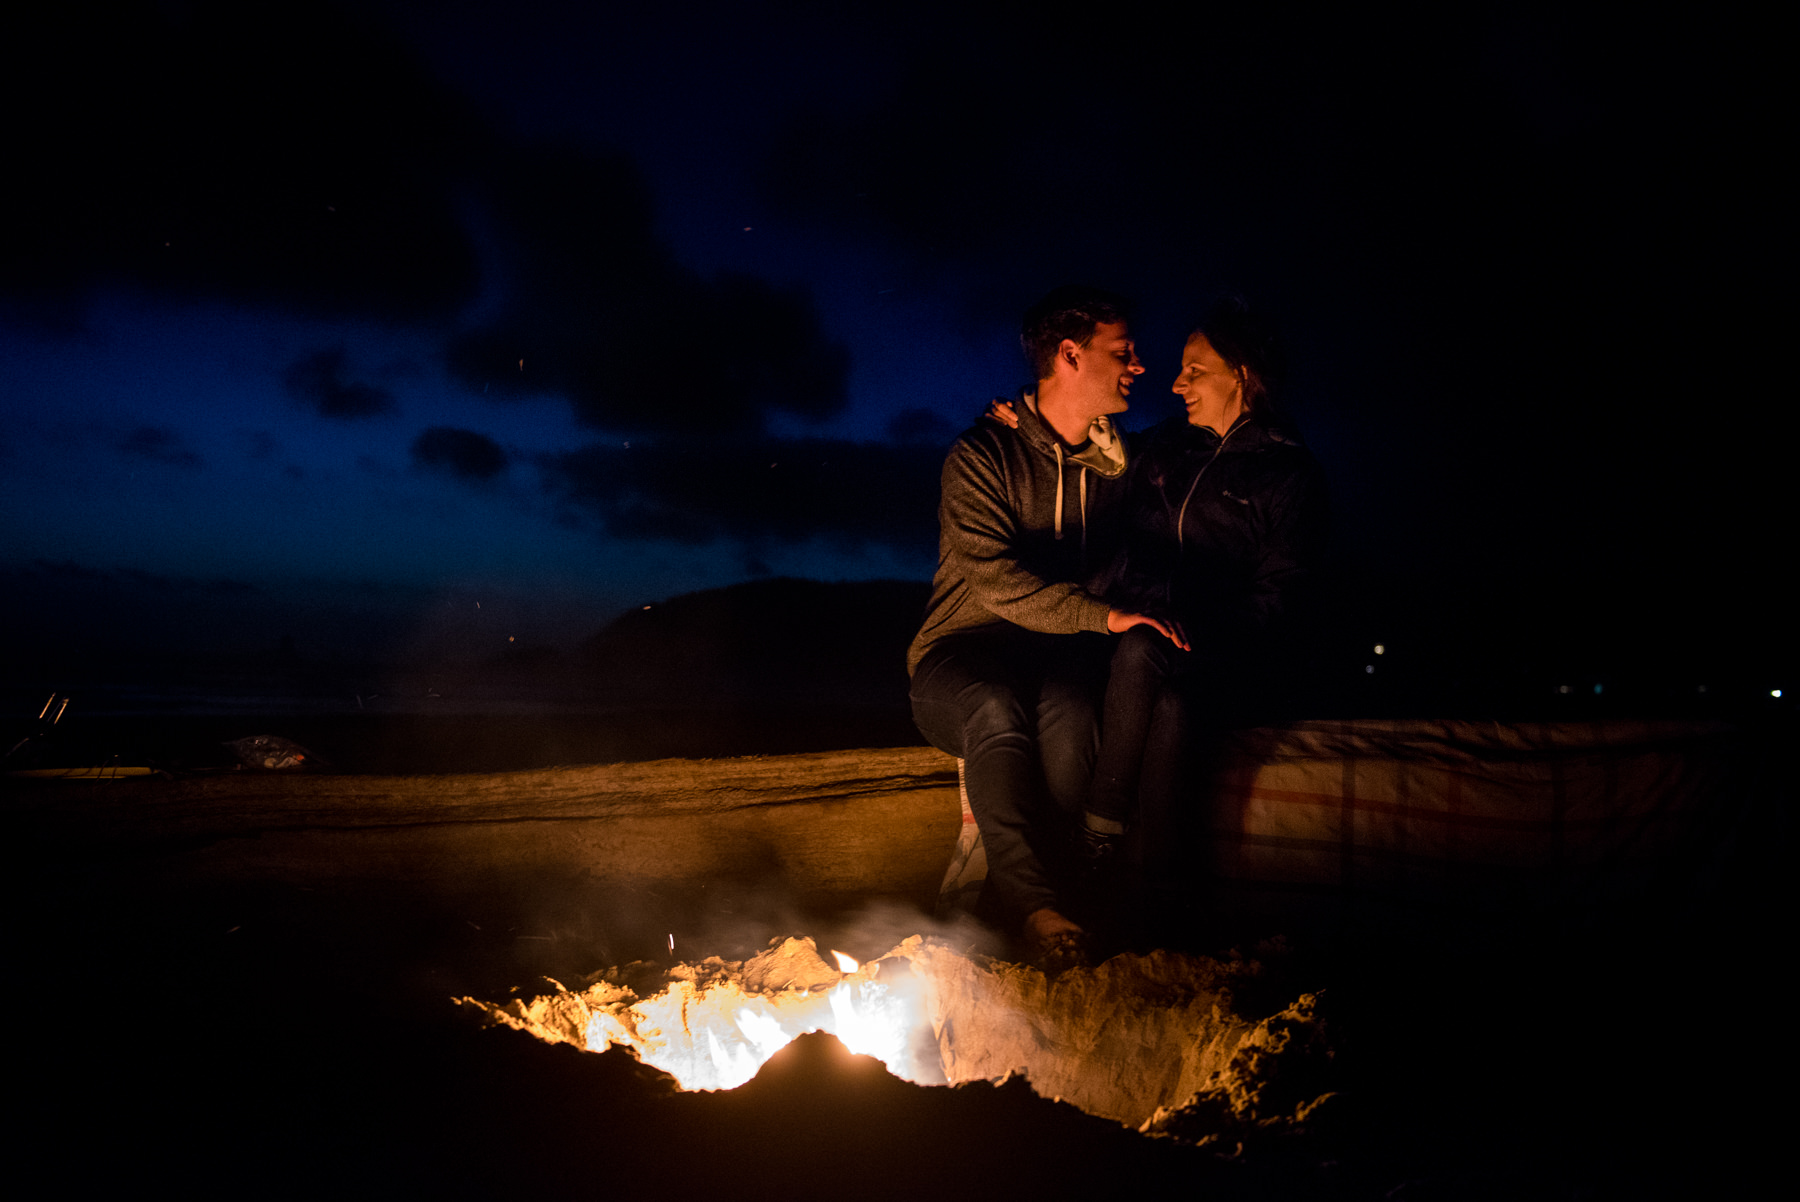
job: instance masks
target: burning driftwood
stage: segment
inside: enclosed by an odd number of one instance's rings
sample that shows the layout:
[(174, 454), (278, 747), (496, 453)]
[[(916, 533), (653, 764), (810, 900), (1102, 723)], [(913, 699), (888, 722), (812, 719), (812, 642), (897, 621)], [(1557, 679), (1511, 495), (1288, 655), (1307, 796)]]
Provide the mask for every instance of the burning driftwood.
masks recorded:
[(1139, 1129), (1192, 1142), (1241, 1141), (1248, 1132), (1290, 1129), (1311, 1119), (1327, 1096), (1331, 1050), (1310, 995), (1275, 1015), (1255, 1020), (1236, 1011), (1233, 997), (1255, 966), (1166, 953), (1117, 957), (1094, 969), (1048, 978), (1036, 969), (965, 955), (938, 941), (913, 936), (874, 962), (830, 967), (810, 939), (783, 939), (744, 963), (713, 958), (662, 972), (642, 963), (599, 973), (583, 988), (498, 1004), (463, 998), (501, 1024), (598, 1052), (617, 1045), (672, 1075), (685, 1089), (732, 1089), (796, 1036), (814, 1030), (835, 1034), (850, 1050), (880, 1058), (894, 1074), (921, 1084), (960, 1084), (1022, 1074), (1036, 1092)]

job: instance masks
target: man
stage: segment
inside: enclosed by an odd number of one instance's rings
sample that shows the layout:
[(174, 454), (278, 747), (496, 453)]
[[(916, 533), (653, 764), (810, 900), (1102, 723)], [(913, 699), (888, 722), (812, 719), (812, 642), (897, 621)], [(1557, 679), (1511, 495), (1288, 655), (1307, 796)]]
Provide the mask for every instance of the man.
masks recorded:
[(1148, 624), (1184, 646), (1177, 631), (1148, 616), (1112, 608), (1083, 587), (1115, 556), (1124, 525), (1126, 446), (1109, 419), (1127, 408), (1131, 385), (1144, 370), (1136, 355), (1124, 299), (1098, 290), (1065, 288), (1052, 292), (1025, 314), (1021, 341), (1038, 383), (1019, 397), (1017, 429), (987, 421), (959, 437), (944, 465), (940, 506), (940, 558), (925, 621), (908, 654), (914, 720), (933, 745), (963, 759), (970, 801), (989, 859), (984, 904), (993, 919), (1020, 936), (1029, 958), (1052, 971), (1086, 961), (1082, 928), (1065, 914), (1044, 861), (1066, 815), (1079, 814), (1086, 798), (1098, 737), (1096, 698), (1103, 687), (1110, 646), (1104, 635)]

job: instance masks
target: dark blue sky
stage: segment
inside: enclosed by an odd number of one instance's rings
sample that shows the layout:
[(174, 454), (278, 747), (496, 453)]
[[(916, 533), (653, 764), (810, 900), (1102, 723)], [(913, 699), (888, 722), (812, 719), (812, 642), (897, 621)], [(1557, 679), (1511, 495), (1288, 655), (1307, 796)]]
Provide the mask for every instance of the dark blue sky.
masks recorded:
[(1422, 21), (1193, 6), (1176, 19), (1122, 5), (1068, 13), (945, 6), (428, 4), (361, 5), (74, 4), (27, 27), (39, 71), (8, 82), (23, 131), (0, 272), (0, 552), (13, 650), (51, 656), (103, 647), (252, 651), (286, 632), (316, 650), (480, 654), (509, 636), (569, 645), (629, 605), (762, 574), (925, 578), (933, 563), (935, 473), (945, 443), (994, 394), (1017, 386), (1016, 314), (1050, 285), (1084, 279), (1134, 294), (1151, 380), (1133, 404), (1138, 426), (1165, 417), (1184, 322), (1212, 295), (1241, 290), (1280, 318), (1292, 353), (1289, 408), (1331, 474), (1344, 579), (1377, 626), (1528, 629), (1655, 655), (1664, 636), (1741, 658), (1781, 631), (1772, 532), (1792, 513), (1775, 484), (1760, 349), (1779, 338), (1760, 294), (1787, 275), (1774, 236), (1775, 90), (1754, 28), (1667, 30), (1498, 8)]

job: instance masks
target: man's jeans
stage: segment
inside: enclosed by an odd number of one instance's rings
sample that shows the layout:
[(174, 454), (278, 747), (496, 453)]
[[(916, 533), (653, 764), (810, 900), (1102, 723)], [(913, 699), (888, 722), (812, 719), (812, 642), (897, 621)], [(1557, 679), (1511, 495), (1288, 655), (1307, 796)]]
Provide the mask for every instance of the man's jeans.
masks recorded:
[(1059, 907), (1047, 860), (1056, 861), (1055, 842), (1067, 823), (1078, 818), (1086, 799), (1098, 743), (1098, 702), (1105, 678), (1110, 641), (1098, 634), (1048, 635), (1016, 629), (951, 637), (933, 646), (912, 675), (911, 702), (916, 725), (934, 746), (963, 760), (969, 801), (982, 837), (989, 867), (982, 904), (995, 921), (1014, 929), (1034, 910)]

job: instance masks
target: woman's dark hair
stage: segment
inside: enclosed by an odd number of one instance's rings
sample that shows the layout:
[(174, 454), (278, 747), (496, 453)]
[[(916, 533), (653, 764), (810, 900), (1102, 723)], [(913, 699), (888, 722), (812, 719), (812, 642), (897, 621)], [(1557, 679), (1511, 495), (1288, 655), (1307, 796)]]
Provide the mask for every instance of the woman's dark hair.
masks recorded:
[(1244, 380), (1244, 404), (1253, 413), (1273, 408), (1273, 398), (1283, 373), (1279, 344), (1272, 327), (1241, 296), (1230, 296), (1214, 304), (1188, 334), (1188, 340), (1202, 335), (1233, 370), (1242, 372)]
[(1051, 377), (1057, 348), (1065, 337), (1084, 347), (1091, 341), (1098, 324), (1130, 322), (1132, 305), (1125, 297), (1104, 290), (1075, 286), (1065, 286), (1052, 291), (1026, 311), (1022, 322), (1021, 345), (1037, 381)]

